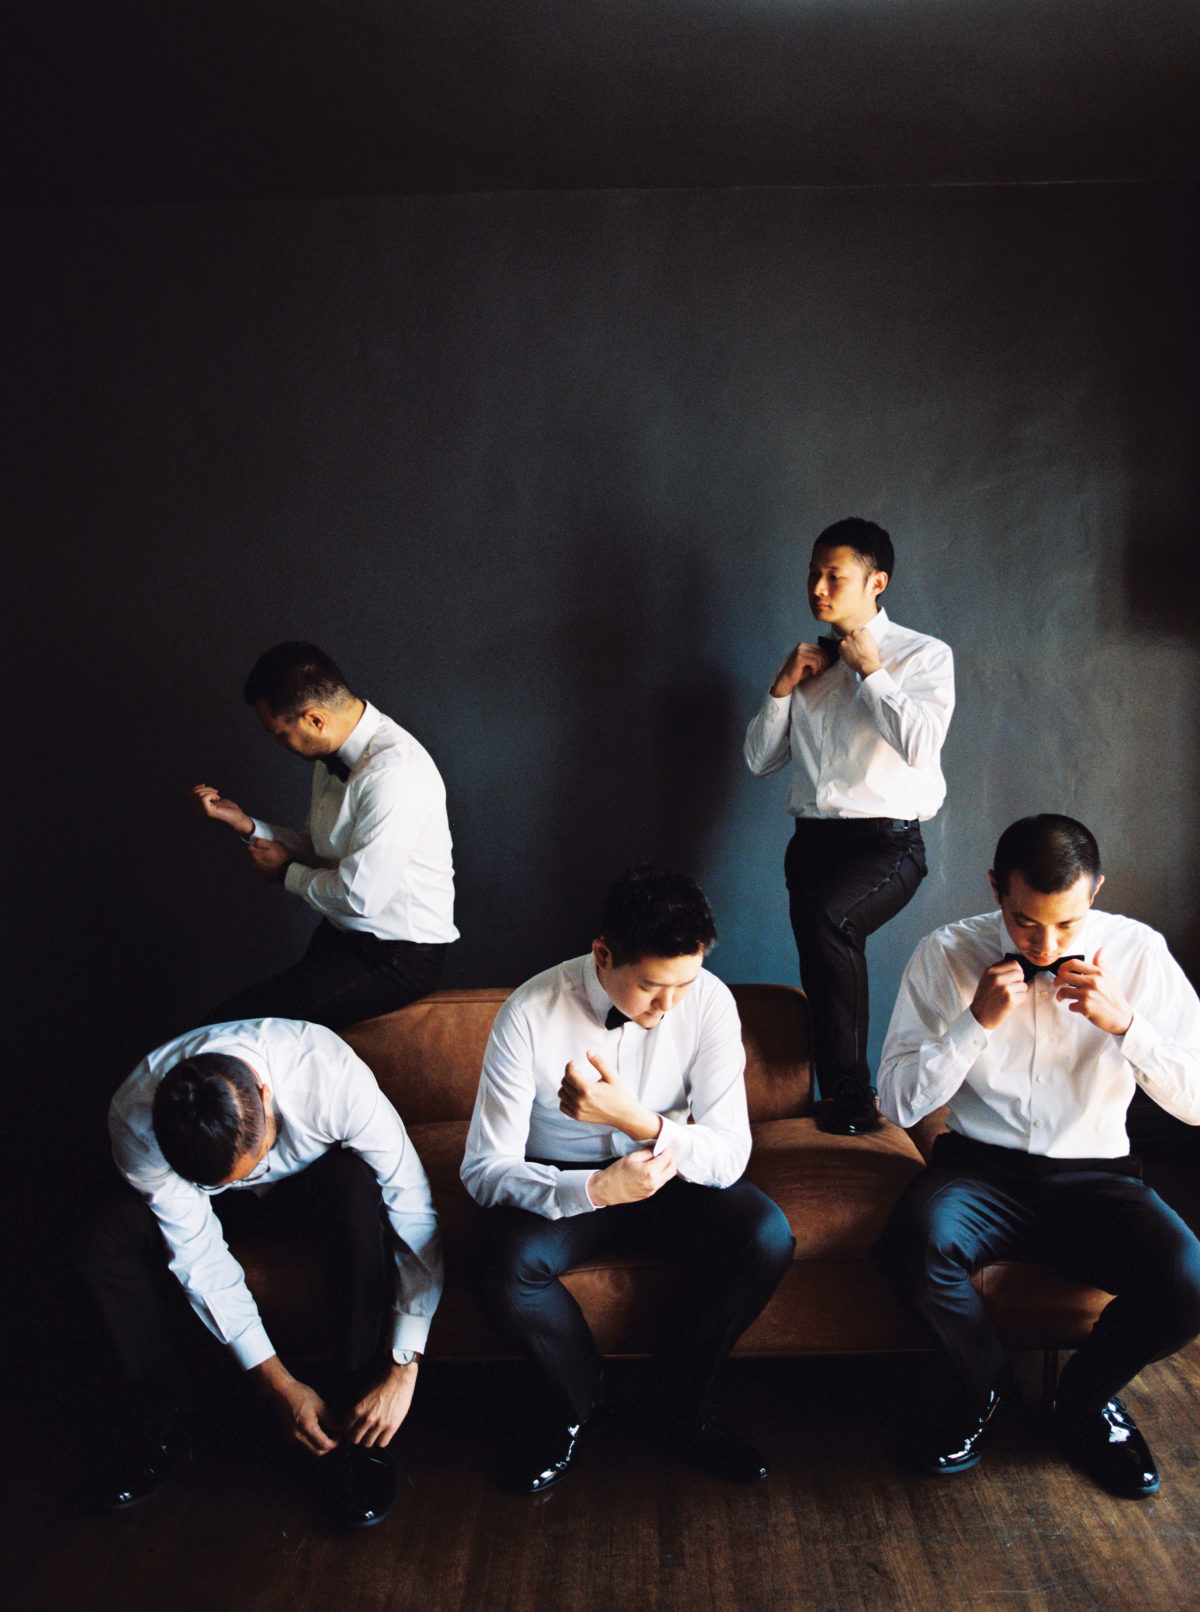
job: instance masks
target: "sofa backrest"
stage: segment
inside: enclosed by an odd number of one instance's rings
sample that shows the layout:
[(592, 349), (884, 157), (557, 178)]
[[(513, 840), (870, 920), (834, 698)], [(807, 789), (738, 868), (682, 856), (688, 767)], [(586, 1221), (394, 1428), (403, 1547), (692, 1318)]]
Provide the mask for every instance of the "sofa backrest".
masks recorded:
[[(380, 1085), (407, 1124), (470, 1119), (487, 1039), (498, 1008), (511, 992), (503, 987), (439, 991), (395, 1012), (346, 1028), (342, 1036), (374, 1072)], [(740, 1014), (747, 1055), (747, 1091), (751, 1119), (757, 1121), (807, 1114), (813, 1102), (808, 1008), (803, 994), (793, 986), (732, 985)]]

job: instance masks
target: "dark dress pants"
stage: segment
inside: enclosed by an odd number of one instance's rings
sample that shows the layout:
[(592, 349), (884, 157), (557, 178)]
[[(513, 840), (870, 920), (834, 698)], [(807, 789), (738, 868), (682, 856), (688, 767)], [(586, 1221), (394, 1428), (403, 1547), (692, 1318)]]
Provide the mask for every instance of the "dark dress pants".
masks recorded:
[[(382, 1204), (376, 1175), (355, 1152), (333, 1147), (312, 1165), (276, 1183), (261, 1196), (247, 1188), (233, 1188), (212, 1196), (212, 1204), (225, 1230), (234, 1236), (277, 1230), (305, 1238), (322, 1251), (333, 1366), (321, 1390), (339, 1411), (354, 1403), (379, 1363), (395, 1282), (390, 1240), (382, 1216)], [(167, 1267), (169, 1252), (155, 1217), (142, 1196), (124, 1184), (90, 1227), (82, 1250), (82, 1273), (112, 1342), (121, 1375), (131, 1389), (167, 1383), (172, 1354), (172, 1318), (182, 1291)]]
[(554, 1220), (514, 1206), (477, 1210), (468, 1257), (468, 1281), (472, 1294), (497, 1331), (532, 1360), (548, 1392), (547, 1420), (584, 1422), (596, 1404), (602, 1375), (602, 1362), (580, 1307), (558, 1278), (573, 1267), (605, 1252), (664, 1259), (680, 1266), (676, 1302), (659, 1359), (664, 1398), (658, 1404), (671, 1429), (682, 1432), (705, 1410), (717, 1371), (736, 1340), (763, 1308), (791, 1263), (795, 1243), (783, 1212), (757, 1188), (743, 1180), (725, 1189), (700, 1186), (674, 1177), (652, 1197)]
[(953, 1370), (965, 1414), (983, 1407), (1004, 1363), (1004, 1351), (970, 1277), (980, 1267), (997, 1259), (1016, 1258), (1046, 1262), (1071, 1278), (1115, 1295), (1062, 1374), (1059, 1401), (1081, 1410), (1099, 1409), (1150, 1361), (1177, 1350), (1200, 1332), (1200, 1243), (1181, 1218), (1136, 1176), (1136, 1160), (1050, 1160), (948, 1134), (938, 1138), (928, 1169), (900, 1197), (881, 1240), (877, 1254), (908, 1305), (928, 1330)]
[(801, 982), (808, 998), (812, 1022), (814, 1061), (820, 1095), (829, 1098), (841, 1088), (867, 1088), (872, 1080), (866, 1053), (869, 1018), (869, 990), (866, 957), (866, 939), (908, 903), (928, 870), (918, 823), (895, 825), (891, 819), (798, 819), (784, 858), (790, 918), (798, 952)]
[(323, 918), (301, 959), (291, 968), (234, 994), (209, 1010), (205, 1023), (272, 1017), (306, 1020), (335, 1030), (397, 1009), (435, 990), (442, 970), (446, 946), (400, 940), (388, 941), (364, 932), (340, 930)]

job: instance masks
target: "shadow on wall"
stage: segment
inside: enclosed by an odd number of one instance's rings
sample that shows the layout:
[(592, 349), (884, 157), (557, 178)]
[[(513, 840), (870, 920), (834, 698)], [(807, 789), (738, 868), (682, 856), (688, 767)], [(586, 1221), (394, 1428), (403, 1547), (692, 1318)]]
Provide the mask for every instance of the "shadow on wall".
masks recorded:
[[(1167, 288), (1133, 279), (1127, 296), (1148, 311), (1136, 364), (1126, 355), (1126, 373), (1118, 373), (1112, 390), (1120, 409), (1128, 463), (1128, 511), (1121, 552), (1121, 587), (1130, 627), (1138, 636), (1137, 664), (1127, 670), (1132, 678), (1146, 680), (1151, 730), (1156, 733), (1162, 771), (1137, 781), (1149, 829), (1137, 825), (1129, 840), (1151, 840), (1168, 864), (1155, 871), (1183, 893), (1179, 906), (1187, 916), (1172, 937), (1172, 950), (1194, 983), (1200, 980), (1200, 855), (1190, 824), (1195, 801), (1200, 798), (1200, 768), (1194, 740), (1200, 728), (1200, 475), (1194, 450), (1200, 430), (1200, 315), (1191, 281), (1176, 277)], [(1200, 221), (1191, 192), (1174, 197), (1168, 227), (1161, 202), (1144, 230), (1172, 228), (1185, 261), (1194, 263), (1200, 251)], [(1178, 731), (1158, 727), (1158, 696), (1175, 687), (1174, 705), (1182, 712)], [(1129, 273), (1146, 275), (1144, 259), (1135, 253)]]

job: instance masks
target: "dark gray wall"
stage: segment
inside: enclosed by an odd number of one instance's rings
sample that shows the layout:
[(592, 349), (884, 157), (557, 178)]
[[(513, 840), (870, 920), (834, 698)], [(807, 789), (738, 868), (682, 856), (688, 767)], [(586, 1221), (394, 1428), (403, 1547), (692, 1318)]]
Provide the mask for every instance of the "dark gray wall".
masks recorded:
[(1110, 860), (1105, 903), (1156, 923), (1196, 966), (1196, 492), (1185, 471), (1194, 449), (1193, 195), (1179, 186), (594, 193), (21, 212), (4, 219), (14, 462), (5, 525), (20, 562), (14, 624), (28, 678), (9, 729), (21, 761), (13, 830), (22, 946), (13, 977), (39, 1068), (65, 1093), (88, 1082), (98, 1104), (126, 1062), (225, 990), (297, 952), (308, 910), (252, 880), (233, 839), (189, 817), (187, 786), (209, 780), (260, 814), (301, 817), (308, 773), (268, 744), (239, 700), (241, 678), (260, 649), (286, 636), (315, 635), (341, 659), (354, 684), (426, 742), (448, 780), (464, 932), (447, 983), (511, 983), (588, 943), (602, 886), (629, 859), (648, 855), (691, 867), (710, 890), (723, 936), (713, 966), (728, 979), (794, 980), (780, 869), (787, 829), (783, 780), (753, 781), (740, 762), (741, 733), (786, 647), (811, 630), (801, 586), (813, 532), (849, 512), (882, 520), (898, 542), (891, 613), (955, 645), (960, 699), (946, 754), (950, 801), (930, 833), (932, 877), (873, 954), (877, 1042), (906, 953), (933, 924), (987, 905), (984, 874), (998, 828), (1023, 811), (1062, 808), (1092, 823)]

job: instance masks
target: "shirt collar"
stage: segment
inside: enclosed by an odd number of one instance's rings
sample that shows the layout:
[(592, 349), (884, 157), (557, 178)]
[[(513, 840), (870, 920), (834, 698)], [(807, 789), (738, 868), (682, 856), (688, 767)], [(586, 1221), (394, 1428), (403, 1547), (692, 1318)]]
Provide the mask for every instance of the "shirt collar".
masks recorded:
[(364, 702), (364, 710), (355, 726), (335, 753), (348, 768), (353, 768), (361, 758), (370, 741), (374, 736), (381, 720), (379, 712), (368, 702)]
[(590, 953), (583, 960), (582, 982), (590, 1010), (602, 1028), (607, 1028), (606, 1021), (610, 1009), (615, 1006), (599, 979), (594, 955)]

